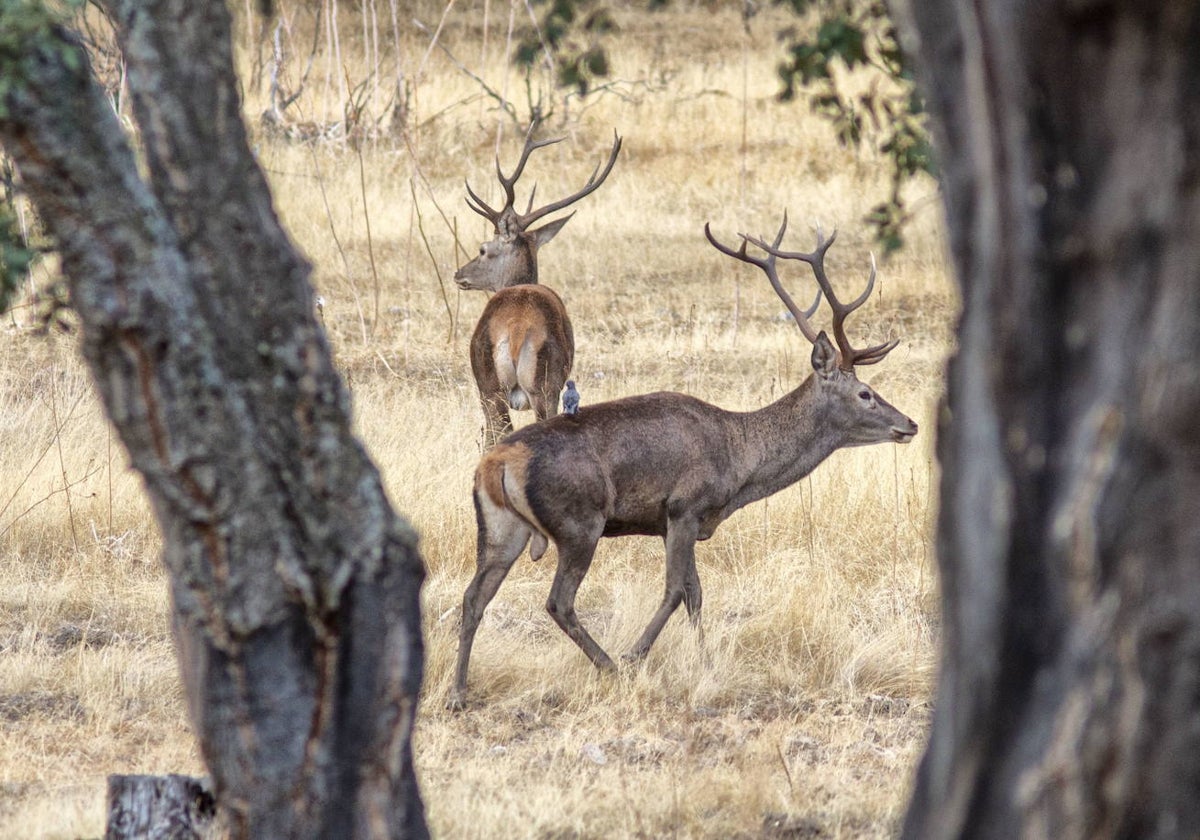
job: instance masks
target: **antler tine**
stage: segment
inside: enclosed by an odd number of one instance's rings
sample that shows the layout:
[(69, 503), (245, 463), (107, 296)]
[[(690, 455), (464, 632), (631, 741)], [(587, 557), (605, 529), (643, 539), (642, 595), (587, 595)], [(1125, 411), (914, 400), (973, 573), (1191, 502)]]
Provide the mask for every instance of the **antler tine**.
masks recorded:
[(578, 201), (597, 189), (608, 177), (615, 163), (624, 140), (614, 130), (614, 141), (606, 164), (601, 173), (599, 163), (582, 189), (562, 199), (555, 201), (535, 210), (528, 211), (519, 217), (519, 223), (522, 229), (526, 229), (531, 224), (549, 214), (565, 208)]
[[(758, 267), (765, 273), (772, 287), (793, 317), (805, 337), (811, 342), (817, 342), (817, 333), (809, 320), (819, 306), (821, 293), (819, 289), (811, 306), (806, 310), (801, 310), (783, 287), (776, 270), (776, 257), (768, 251), (768, 258), (758, 258), (750, 256), (747, 251), (748, 243), (756, 240), (741, 233), (742, 243), (737, 251), (720, 242), (712, 235), (709, 223), (705, 222), (705, 236), (713, 246), (726, 255)], [(787, 226), (786, 212), (775, 241), (776, 247), (781, 241)]]
[(479, 196), (475, 194), (468, 182), (464, 182), (468, 195), (466, 202), (471, 209), (484, 217), (496, 225), (502, 211), (497, 211), (493, 209), (482, 200)]
[(871, 266), (867, 285), (864, 291), (854, 301), (847, 305), (848, 311), (853, 311), (861, 306), (868, 300), (876, 282), (877, 268), (875, 258), (873, 252), (870, 252), (870, 258)]
[(777, 244), (769, 245), (760, 240), (750, 240), (773, 256), (804, 261), (810, 265), (821, 289), (829, 301), (833, 313), (832, 330), (841, 355), (841, 367), (846, 370), (852, 370), (854, 366), (877, 363), (899, 343), (897, 339), (867, 348), (859, 350), (852, 346), (845, 332), (844, 322), (847, 316), (868, 301), (876, 280), (876, 266), (873, 253), (871, 257), (871, 269), (866, 288), (856, 299), (847, 304), (838, 299), (825, 272), (824, 259), (826, 253), (837, 237), (836, 228), (826, 241), (818, 224), (817, 231), (817, 248), (811, 253), (780, 251)]
[(532, 139), (532, 126), (530, 132), (527, 136), (518, 164), (511, 175), (506, 177), (500, 168), (499, 157), (496, 161), (497, 176), (505, 191), (507, 200), (505, 209), (512, 208), (515, 203), (515, 185), (521, 176), (529, 158), (533, 151), (551, 145), (561, 142), (565, 137), (551, 138), (538, 141)]
[[(535, 126), (532, 126), (526, 136), (522, 154), (512, 175), (506, 177), (501, 167), (499, 156), (495, 159), (496, 175), (505, 194), (505, 204), (497, 211), (481, 199), (471, 188), (469, 182), (464, 183), (468, 194), (467, 204), (473, 210), (492, 222), (499, 232), (499, 218), (515, 206), (515, 185), (522, 173), (531, 153), (537, 149), (559, 142), (565, 138), (554, 138), (538, 141), (531, 139)], [(532, 207), (533, 197), (531, 193), (529, 206)]]

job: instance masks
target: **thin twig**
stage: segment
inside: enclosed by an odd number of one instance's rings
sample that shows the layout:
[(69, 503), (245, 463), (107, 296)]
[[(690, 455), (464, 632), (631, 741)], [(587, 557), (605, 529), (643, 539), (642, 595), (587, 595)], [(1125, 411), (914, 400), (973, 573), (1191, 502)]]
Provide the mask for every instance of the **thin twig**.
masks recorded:
[(458, 236), (457, 225), (456, 221), (452, 222), (438, 201), (436, 193), (420, 165), (415, 149), (410, 142), (405, 141), (408, 150), (413, 171), (422, 185), (428, 198), (438, 212), (448, 230), (452, 231), (456, 246), (465, 260), (470, 257), (470, 253), (462, 244)]
[(370, 217), (367, 200), (365, 170), (361, 144), (355, 144), (358, 158), (360, 174), (360, 187), (363, 203), (363, 209), (366, 227), (367, 245), (369, 260), (373, 278), (374, 310), (373, 319), (371, 327), (371, 335), (374, 336), (380, 317), (380, 307), (381, 287), (374, 253)]
[(75, 553), (79, 554), (79, 546), (70, 491), (71, 484), (68, 478), (61, 441), (61, 427), (58, 422), (57, 397), (57, 380), (58, 369), (55, 365), (50, 371), (50, 402), (53, 422), (55, 427), (54, 441), (58, 455), (60, 472), (62, 477), (72, 539), (73, 546)]
[(0, 531), (0, 539), (7, 535), (15, 524), (34, 510), (60, 493), (69, 493), (70, 489), (85, 482), (102, 469), (102, 465), (93, 465), (94, 461), (88, 464), (89, 469), (81, 476), (75, 480), (67, 483), (63, 488), (53, 490), (43, 498), (33, 503), (18, 515), (12, 519), (4, 529)]
[[(431, 36), (431, 41), (418, 66), (416, 77), (419, 79), (423, 77), (425, 67), (435, 45), (440, 46), (439, 40), (449, 14), (454, 4), (454, 0), (448, 0), (436, 30)], [(422, 28), (422, 30), (428, 34), (427, 28), (423, 28), (419, 21), (413, 19), (414, 24)]]
[(804, 479), (808, 490), (806, 505), (806, 512), (808, 539), (809, 557), (810, 564), (815, 561), (815, 543), (814, 530), (813, 507), (813, 490), (811, 474)]
[(777, 754), (780, 760), (788, 783), (789, 790), (794, 798), (795, 792), (795, 784), (787, 761), (781, 746), (777, 742), (776, 747)]
[[(392, 130), (394, 134), (405, 134), (408, 126), (408, 104), (404, 91), (403, 50), (398, 20), (399, 14), (396, 0), (389, 0), (392, 24), (393, 46), (395, 53), (395, 62), (396, 72)], [(401, 130), (397, 132), (397, 120)]]
[[(306, 86), (309, 75), (314, 65), (320, 44), (321, 16), (318, 12), (314, 29), (313, 42), (306, 65), (294, 92), (289, 95), (283, 95), (280, 83), (280, 76), (285, 64), (285, 55), (280, 37), (281, 32), (287, 32), (289, 42), (292, 38), (291, 27), (282, 13), (276, 25), (273, 37), (273, 50), (270, 77), (269, 99), (272, 116), (282, 124), (283, 112), (301, 96)], [(278, 101), (282, 96), (282, 102)]]
[[(62, 427), (56, 426), (54, 436), (34, 460), (27, 472), (8, 499), (0, 509), (0, 517), (5, 514), (30, 477), (54, 445), (58, 434)], [(70, 421), (76, 408), (83, 397), (82, 391), (76, 398), (63, 422), (64, 424)], [(4, 532), (0, 532), (0, 536), (7, 532), (7, 527)]]
[[(503, 66), (507, 68), (512, 65), (512, 49), (517, 0), (510, 0), (510, 6), (503, 62)], [(503, 122), (497, 118), (494, 154), (498, 160), (503, 132)], [(503, 76), (503, 87), (502, 92), (504, 100), (508, 100), (510, 74), (505, 72)]]
[(902, 596), (902, 591), (900, 587), (898, 562), (900, 554), (900, 494), (898, 468), (898, 447), (891, 447), (893, 455), (893, 476), (894, 498), (892, 569), (893, 585), (893, 591), (897, 597), (893, 601), (893, 612), (898, 615), (900, 610), (899, 600)]
[[(435, 39), (431, 42), (431, 46), (436, 45), (460, 71), (469, 77), (479, 85), (487, 96), (495, 100), (503, 111), (511, 118), (515, 125), (520, 126), (520, 120), (515, 108), (506, 99), (502, 94), (496, 91), (482, 78), (467, 67), (445, 46)], [(432, 37), (435, 36), (424, 23), (414, 18), (413, 25), (421, 32)]]
[(368, 337), (365, 320), (357, 287), (351, 276), (350, 268), (347, 256), (337, 234), (321, 168), (316, 153), (315, 147), (310, 143), (309, 149), (317, 175), (317, 179), (332, 237), (343, 263), (345, 276), (353, 292), (359, 315), (362, 338), (364, 344), (368, 342)]
[(400, 379), (404, 378), (393, 369), (386, 359), (382, 352), (377, 349), (375, 351), (376, 356), (388, 371), (394, 378)]
[(552, 79), (557, 72), (557, 68), (555, 64), (555, 58), (549, 45), (545, 38), (530, 0), (524, 0), (524, 4), (530, 18), (533, 28), (542, 47), (546, 60), (546, 65)]
[(447, 343), (452, 343), (455, 331), (454, 316), (449, 301), (441, 271), (424, 230), (423, 221), (418, 202), (414, 182), (410, 179), (410, 188), (412, 196), (414, 209), (416, 213), (418, 230), (436, 274), (441, 292), (448, 316), (449, 324)]
[(107, 530), (111, 535), (113, 528), (113, 474), (112, 470), (113, 454), (113, 433), (110, 427), (107, 436), (107, 483), (108, 487), (107, 510)]

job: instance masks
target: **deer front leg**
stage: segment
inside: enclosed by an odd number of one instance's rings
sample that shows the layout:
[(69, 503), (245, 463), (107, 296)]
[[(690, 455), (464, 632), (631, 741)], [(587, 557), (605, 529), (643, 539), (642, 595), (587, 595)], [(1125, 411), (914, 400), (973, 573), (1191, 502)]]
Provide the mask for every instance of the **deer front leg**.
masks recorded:
[(690, 617), (694, 625), (699, 626), (702, 596), (700, 583), (695, 564), (695, 544), (698, 533), (698, 524), (691, 520), (672, 520), (668, 522), (667, 534), (664, 539), (666, 551), (666, 580), (664, 598), (640, 638), (622, 658), (626, 662), (636, 662), (643, 659), (680, 603), (685, 602)]
[(578, 588), (591, 565), (599, 535), (598, 530), (596, 536), (569, 541), (565, 540), (555, 540), (558, 551), (558, 565), (546, 607), (556, 624), (574, 641), (597, 668), (607, 671), (616, 670), (612, 660), (579, 622), (574, 605)]
[(531, 535), (530, 529), (518, 519), (505, 511), (493, 512), (494, 519), (483, 523), (478, 539), (476, 574), (464, 594), (455, 683), (446, 708), (457, 711), (465, 708), (468, 667), (474, 637), (485, 609), (493, 598), (517, 558), (523, 550)]

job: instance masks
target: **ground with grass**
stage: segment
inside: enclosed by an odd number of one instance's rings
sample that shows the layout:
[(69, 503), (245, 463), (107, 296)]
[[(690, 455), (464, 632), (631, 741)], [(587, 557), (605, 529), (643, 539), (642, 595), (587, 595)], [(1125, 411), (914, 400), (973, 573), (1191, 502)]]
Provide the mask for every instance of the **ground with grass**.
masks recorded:
[[(461, 596), (474, 566), (475, 531), (470, 489), (482, 425), (465, 346), (486, 296), (456, 291), (451, 275), (491, 232), (464, 204), (463, 180), (494, 202), (494, 154), (510, 167), (521, 147), (519, 129), (460, 66), (524, 104), (524, 81), (504, 60), (508, 10), (492, 10), (486, 48), (478, 8), (451, 8), (436, 48), (418, 28), (400, 25), (408, 131), (372, 130), (345, 140), (343, 80), (368, 78), (363, 20), (344, 9), (338, 45), (346, 73), (326, 72), (324, 47), (283, 131), (262, 127), (268, 88), (254, 83), (255, 37), (239, 33), (249, 121), (281, 215), (314, 268), (324, 321), (353, 396), (358, 427), (398, 507), (417, 527), (429, 573), (423, 600), (429, 664), (414, 747), (431, 826), (441, 837), (886, 837), (895, 834), (927, 725), (938, 619), (931, 537), (936, 508), (935, 417), (956, 303), (946, 270), (933, 183), (917, 184), (908, 198), (918, 210), (903, 251), (880, 260), (878, 291), (848, 324), (856, 343), (903, 340), (883, 364), (859, 373), (922, 428), (914, 443), (840, 451), (799, 484), (736, 514), (696, 551), (705, 598), (703, 648), (683, 616), (674, 618), (642, 667), (599, 675), (543, 611), (556, 560), (519, 561), (485, 616), (471, 661), (472, 706), (458, 715), (443, 710), (451, 682)], [(626, 142), (613, 174), (542, 253), (541, 280), (561, 293), (576, 325), (576, 379), (585, 402), (657, 390), (681, 390), (731, 409), (757, 409), (808, 375), (810, 349), (759, 272), (716, 253), (702, 237), (706, 220), (725, 242), (741, 231), (771, 235), (786, 208), (792, 222), (784, 247), (809, 250), (817, 223), (840, 234), (827, 259), (834, 285), (856, 295), (869, 270), (870, 232), (861, 219), (883, 194), (882, 160), (843, 149), (804, 104), (776, 104), (777, 29), (791, 21), (777, 10), (755, 19), (747, 36), (739, 16), (723, 4), (682, 4), (655, 18), (620, 9), (612, 63), (618, 86), (582, 101), (545, 91), (557, 107), (544, 131), (565, 141), (534, 154), (518, 197), (535, 181), (546, 200), (578, 189), (619, 132)], [(70, 332), (37, 330), (39, 304), (28, 295), (7, 315), (0, 367), (0, 837), (101, 836), (108, 773), (201, 773), (177, 680), (156, 530), (138, 483), (103, 420)], [(579, 616), (607, 650), (618, 653), (634, 641), (662, 596), (662, 542), (629, 538), (603, 541), (579, 597)], [(311, 19), (281, 3), (297, 53), (281, 74), (297, 83), (311, 38)], [(780, 273), (800, 300), (814, 285), (805, 265), (786, 264)], [(386, 84), (365, 99), (367, 115), (390, 114)], [(47, 264), (34, 285), (54, 280)]]

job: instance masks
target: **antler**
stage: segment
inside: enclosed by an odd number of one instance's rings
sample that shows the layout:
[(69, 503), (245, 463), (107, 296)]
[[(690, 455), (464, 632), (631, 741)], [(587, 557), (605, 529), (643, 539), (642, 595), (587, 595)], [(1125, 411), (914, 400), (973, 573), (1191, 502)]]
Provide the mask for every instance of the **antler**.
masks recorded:
[(520, 177), (532, 152), (540, 148), (560, 142), (566, 138), (556, 138), (537, 141), (532, 140), (533, 126), (530, 127), (519, 162), (510, 177), (502, 173), (498, 157), (496, 161), (496, 172), (507, 199), (501, 210), (495, 210), (488, 205), (466, 184), (468, 196), (467, 203), (473, 210), (491, 221), (499, 232), (500, 219), (507, 214), (511, 215), (519, 230), (524, 231), (532, 224), (547, 215), (567, 207), (591, 193), (601, 185), (610, 174), (622, 145), (623, 139), (614, 132), (614, 142), (607, 163), (601, 173), (599, 162), (584, 187), (571, 195), (537, 209), (532, 209), (536, 185), (531, 193), (527, 209), (524, 215), (513, 210), (515, 202), (515, 184)]
[(532, 135), (536, 125), (531, 125), (526, 137), (522, 153), (518, 163), (511, 176), (505, 176), (500, 165), (499, 157), (496, 158), (496, 171), (498, 179), (505, 193), (506, 199), (505, 205), (499, 210), (494, 210), (473, 191), (468, 182), (465, 183), (468, 196), (467, 203), (473, 210), (486, 218), (497, 226), (501, 217), (515, 205), (515, 184), (520, 177), (532, 152), (540, 148), (560, 142), (563, 138), (553, 138), (534, 142)]
[(899, 338), (864, 349), (855, 349), (847, 338), (844, 326), (845, 318), (867, 301), (872, 291), (876, 278), (876, 266), (873, 253), (871, 257), (871, 269), (866, 289), (852, 302), (845, 304), (838, 300), (826, 274), (824, 264), (825, 254), (836, 238), (836, 228), (827, 241), (818, 225), (816, 249), (810, 253), (780, 251), (779, 245), (782, 239), (778, 236), (773, 244), (768, 244), (761, 239), (743, 235), (743, 239), (756, 245), (774, 257), (800, 260), (810, 264), (821, 290), (829, 302), (833, 313), (832, 330), (840, 352), (841, 359), (840, 368), (850, 371), (857, 365), (867, 365), (877, 363), (899, 344)]
[[(741, 247), (736, 251), (720, 242), (711, 233), (709, 223), (706, 222), (704, 229), (706, 237), (713, 246), (723, 253), (741, 261), (757, 266), (765, 273), (773, 288), (795, 320), (805, 337), (811, 342), (815, 343), (819, 335), (808, 320), (815, 314), (820, 302), (822, 290), (818, 289), (815, 299), (807, 310), (801, 310), (783, 287), (778, 277), (775, 266), (776, 255), (759, 242), (743, 235)], [(768, 252), (768, 258), (758, 258), (750, 256), (747, 252), (747, 241), (751, 241)], [(788, 223), (787, 215), (785, 211), (782, 223), (773, 243), (776, 249), (781, 242)]]

